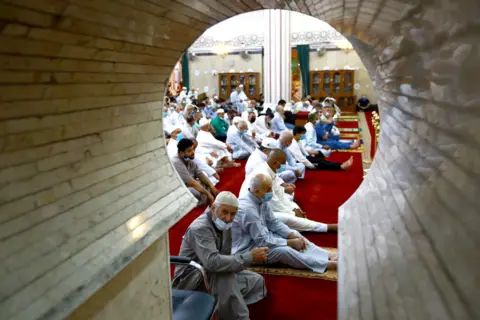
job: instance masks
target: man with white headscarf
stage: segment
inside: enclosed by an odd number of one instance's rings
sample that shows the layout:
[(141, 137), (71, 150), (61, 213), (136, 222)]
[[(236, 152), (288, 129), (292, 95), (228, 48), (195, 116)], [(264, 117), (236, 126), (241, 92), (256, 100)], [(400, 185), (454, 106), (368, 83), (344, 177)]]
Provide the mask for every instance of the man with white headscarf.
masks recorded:
[(217, 139), (212, 135), (210, 121), (204, 118), (201, 118), (199, 124), (199, 131), (197, 137), (198, 145), (197, 152), (201, 154), (211, 155), (213, 154), (217, 160), (216, 167), (238, 167), (241, 165), (231, 160), (231, 153), (233, 150), (229, 145)]
[[(249, 157), (254, 151), (258, 146), (251, 138), (247, 136), (248, 126), (244, 120), (240, 118), (236, 125), (234, 125), (229, 128), (229, 132), (227, 135), (227, 144), (233, 148), (232, 159), (245, 159)], [(230, 128), (232, 129), (230, 132)]]
[(241, 114), (244, 110), (244, 106), (243, 102), (247, 102), (248, 101), (248, 97), (246, 95), (243, 90), (244, 86), (241, 84), (231, 93), (230, 97), (231, 103), (236, 107), (238, 112)]
[(275, 217), (281, 220), (289, 227), (298, 231), (320, 232), (335, 231), (337, 230), (337, 224), (326, 224), (308, 219), (305, 212), (300, 208), (286, 192), (277, 178), (278, 169), (285, 163), (286, 159), (285, 152), (279, 149), (273, 149), (268, 156), (267, 161), (258, 166), (244, 181), (241, 188), (240, 195), (241, 196), (248, 192), (248, 188), (253, 177), (259, 174), (262, 174), (271, 178), (272, 180), (272, 186), (273, 198), (267, 203)]
[[(205, 268), (209, 282), (211, 292), (216, 298), (218, 302), (217, 320), (249, 320), (249, 311), (247, 305), (257, 302), (265, 297), (265, 285), (263, 277), (256, 273), (246, 270), (251, 264), (260, 264), (267, 260), (268, 254), (268, 248), (256, 248), (237, 254), (232, 254), (232, 238), (231, 227), (239, 207), (238, 200), (233, 193), (225, 191), (218, 194), (214, 202), (204, 213), (194, 220), (187, 230), (183, 238), (179, 255), (191, 259), (200, 264)], [(175, 269), (174, 278), (172, 284), (174, 288), (178, 289), (200, 291), (206, 291), (202, 276), (196, 269), (189, 266), (178, 265)]]
[(300, 233), (290, 228), (273, 214), (269, 203), (273, 197), (272, 184), (272, 178), (263, 174), (256, 174), (250, 181), (247, 192), (241, 194), (239, 198), (239, 209), (232, 226), (232, 236), (233, 242), (232, 249), (232, 253), (236, 254), (240, 254), (248, 252), (254, 248), (263, 247), (269, 247), (267, 264), (284, 264), (294, 268), (303, 269), (307, 269), (317, 273), (323, 273), (328, 269), (337, 269), (337, 254), (329, 252), (318, 247), (300, 235)]

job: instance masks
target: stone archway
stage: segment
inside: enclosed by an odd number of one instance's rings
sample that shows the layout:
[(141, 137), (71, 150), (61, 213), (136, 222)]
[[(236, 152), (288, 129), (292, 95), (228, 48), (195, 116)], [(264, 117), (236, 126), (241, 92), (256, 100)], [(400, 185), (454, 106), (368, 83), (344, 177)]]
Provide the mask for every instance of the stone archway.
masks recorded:
[[(480, 199), (479, 96), (477, 90), (480, 65), (478, 58), (478, 2), (465, 0), (357, 0), (338, 2), (314, 0), (218, 0), (0, 0), (0, 311), (7, 319), (62, 318), (73, 310), (145, 250), (158, 259), (157, 270), (167, 271), (165, 231), (192, 207), (192, 198), (180, 184), (166, 157), (162, 138), (161, 103), (166, 82), (172, 67), (180, 55), (207, 27), (236, 14), (266, 8), (297, 10), (328, 22), (351, 40), (375, 80), (382, 120), (382, 137), (376, 159), (365, 182), (340, 210), (340, 242), (341, 262), (339, 294), (340, 319), (380, 319), (401, 318), (424, 319), (473, 319), (480, 316), (478, 303), (480, 267), (477, 246), (480, 242)], [(163, 287), (152, 288), (168, 295), (168, 280)], [(155, 272), (142, 270), (145, 277)]]

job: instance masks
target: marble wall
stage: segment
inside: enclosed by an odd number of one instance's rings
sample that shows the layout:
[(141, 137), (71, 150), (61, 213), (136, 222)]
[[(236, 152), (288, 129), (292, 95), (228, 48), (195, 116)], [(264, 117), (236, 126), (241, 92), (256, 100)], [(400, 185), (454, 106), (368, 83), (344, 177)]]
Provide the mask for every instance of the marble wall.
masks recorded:
[[(161, 124), (161, 106), (166, 80), (180, 55), (207, 27), (239, 13), (265, 8), (297, 10), (326, 21), (346, 35), (359, 41), (353, 43), (370, 74), (375, 76), (377, 99), (381, 109), (382, 129), (379, 150), (371, 170), (357, 192), (340, 208), (340, 242), (339, 319), (479, 319), (480, 269), (477, 250), (480, 239), (480, 150), (478, 78), (480, 74), (478, 17), (480, 12), (478, 1), (456, 0), (346, 0), (233, 1), (225, 0), (0, 0), (0, 317), (7, 319), (62, 319), (76, 310), (89, 310), (88, 298), (120, 280), (132, 261), (141, 261), (144, 250), (165, 250), (168, 245), (160, 240), (171, 226), (194, 205), (192, 196), (182, 187), (165, 154)], [(122, 309), (133, 293), (145, 294), (135, 284), (156, 279), (152, 273), (168, 275), (168, 264), (145, 261), (130, 286), (120, 286), (111, 301), (96, 309), (96, 318), (115, 318), (114, 308)], [(138, 317), (165, 318), (163, 310), (139, 311)], [(161, 286), (151, 288), (158, 297), (168, 297), (169, 287), (164, 281)]]

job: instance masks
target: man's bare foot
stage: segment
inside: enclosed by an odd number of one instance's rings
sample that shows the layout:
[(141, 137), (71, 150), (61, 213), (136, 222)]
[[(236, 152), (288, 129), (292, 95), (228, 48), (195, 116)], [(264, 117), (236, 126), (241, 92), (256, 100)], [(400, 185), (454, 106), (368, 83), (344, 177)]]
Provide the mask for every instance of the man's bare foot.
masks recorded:
[(217, 173), (222, 173), (224, 170), (224, 168), (220, 167), (218, 167), (215, 169)]
[(371, 164), (373, 162), (369, 160), (363, 160), (363, 163), (367, 164)]
[(338, 261), (338, 253), (334, 252), (329, 252), (328, 256), (328, 260), (331, 261)]
[(360, 139), (356, 139), (352, 145), (351, 144), (350, 149), (355, 149), (359, 148), (361, 144)]
[(327, 270), (337, 270), (338, 262), (336, 261), (328, 261), (327, 266)]
[(353, 162), (353, 157), (350, 157), (347, 161), (341, 164), (341, 169), (345, 171), (349, 169), (352, 166)]
[(327, 227), (327, 232), (338, 232), (338, 224), (328, 224)]

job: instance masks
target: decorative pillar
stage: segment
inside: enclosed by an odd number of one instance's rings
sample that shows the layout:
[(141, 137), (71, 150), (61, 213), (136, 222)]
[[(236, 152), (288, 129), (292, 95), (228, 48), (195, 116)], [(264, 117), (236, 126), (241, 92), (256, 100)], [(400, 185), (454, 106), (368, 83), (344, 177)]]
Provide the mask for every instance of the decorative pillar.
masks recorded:
[(291, 100), (291, 57), (290, 34), (290, 11), (284, 10), (268, 10), (264, 19), (265, 23), (264, 32), (265, 36), (264, 51), (264, 95), (265, 103), (271, 103), (276, 104), (280, 99)]

